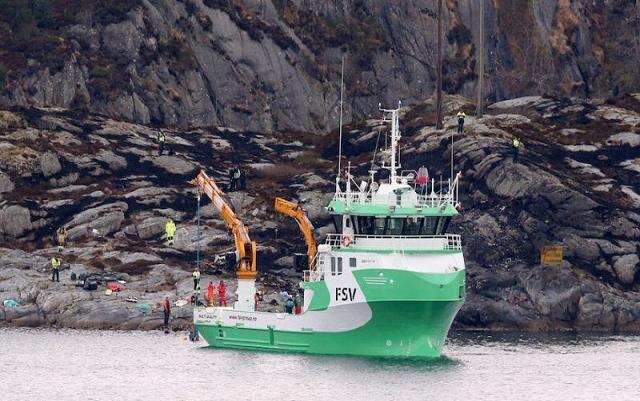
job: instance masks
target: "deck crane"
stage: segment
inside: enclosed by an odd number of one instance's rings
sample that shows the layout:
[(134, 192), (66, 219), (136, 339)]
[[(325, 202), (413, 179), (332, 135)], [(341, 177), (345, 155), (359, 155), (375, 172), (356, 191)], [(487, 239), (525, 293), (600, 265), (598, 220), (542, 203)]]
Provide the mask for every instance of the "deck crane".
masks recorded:
[(300, 206), (297, 204), (279, 197), (275, 198), (274, 206), (275, 210), (280, 213), (286, 215), (295, 219), (299, 227), (305, 238), (307, 245), (308, 267), (309, 270), (314, 270), (314, 264), (317, 251), (317, 247), (313, 235), (314, 227)]
[(236, 215), (231, 208), (223, 198), (224, 193), (217, 185), (214, 180), (202, 170), (191, 183), (198, 186), (200, 192), (204, 193), (208, 196), (219, 213), (231, 230), (234, 236), (237, 259), (237, 268), (236, 273), (238, 280), (238, 287), (237, 292), (238, 300), (234, 309), (254, 311), (255, 279), (257, 274), (256, 243), (250, 239), (248, 229)]

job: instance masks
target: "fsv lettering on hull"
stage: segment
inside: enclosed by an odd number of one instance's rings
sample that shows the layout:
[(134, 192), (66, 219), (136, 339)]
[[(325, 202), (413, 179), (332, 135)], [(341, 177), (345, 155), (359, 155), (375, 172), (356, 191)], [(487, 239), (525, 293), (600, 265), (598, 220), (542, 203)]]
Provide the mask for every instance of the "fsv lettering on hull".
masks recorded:
[(357, 289), (355, 288), (348, 288), (336, 287), (335, 290), (335, 300), (338, 301), (353, 301), (355, 298)]

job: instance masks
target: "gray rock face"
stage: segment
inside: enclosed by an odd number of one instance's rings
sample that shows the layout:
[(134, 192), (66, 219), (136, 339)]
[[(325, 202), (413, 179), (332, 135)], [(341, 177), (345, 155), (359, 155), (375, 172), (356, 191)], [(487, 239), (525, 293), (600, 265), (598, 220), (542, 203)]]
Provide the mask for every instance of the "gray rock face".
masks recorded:
[(181, 175), (186, 175), (194, 172), (196, 168), (194, 164), (188, 161), (178, 157), (174, 156), (166, 156), (164, 155), (151, 158), (151, 162), (156, 166), (163, 169), (172, 174)]
[(134, 60), (137, 56), (142, 39), (138, 30), (131, 21), (126, 21), (116, 24), (111, 24), (105, 27), (102, 37), (102, 44), (113, 56), (123, 56), (130, 60)]
[[(347, 81), (351, 95), (345, 108), (347, 122), (354, 116), (374, 113), (377, 99), (388, 105), (403, 97), (407, 105), (434, 91), (433, 64), (437, 36), (432, 24), (425, 24), (422, 4), (372, 1), (342, 3), (326, 1), (297, 1), (292, 3), (246, 0), (234, 2), (192, 2), (196, 12), (178, 1), (144, 1), (123, 16), (102, 15), (109, 23), (93, 20), (87, 26), (76, 24), (60, 27), (61, 35), (70, 38), (62, 70), (43, 59), (27, 71), (10, 71), (18, 75), (2, 99), (5, 104), (70, 107), (74, 99), (85, 99), (90, 109), (139, 122), (158, 121), (168, 125), (201, 126), (221, 125), (254, 130), (280, 130), (329, 131), (338, 124), (337, 110), (339, 94), (339, 54), (348, 50), (347, 69), (353, 77)], [(599, 55), (620, 53), (615, 39), (633, 40), (633, 21), (611, 17), (617, 15), (634, 15), (634, 2), (606, 2), (601, 6), (587, 0), (579, 0), (573, 5), (555, 2), (529, 2), (517, 11), (501, 3), (486, 2), (486, 35), (486, 55), (501, 55), (486, 58), (488, 97), (502, 99), (529, 94), (550, 93), (565, 96), (608, 95), (612, 87), (623, 92), (637, 90), (639, 82), (623, 60), (611, 57), (602, 62)], [(459, 0), (444, 8), (448, 41), (444, 47), (445, 62), (459, 67), (448, 72), (446, 92), (472, 96), (476, 88), (479, 30), (477, 18), (482, 4), (475, 0)], [(530, 95), (526, 101), (499, 105), (494, 109), (505, 110), (515, 107), (542, 107), (548, 99)], [(116, 71), (95, 72), (85, 60), (99, 51), (105, 65), (118, 66)], [(346, 33), (351, 35), (309, 34), (308, 25)], [(106, 80), (113, 94), (106, 99), (96, 86), (96, 79)], [(608, 107), (604, 116), (635, 122)], [(626, 49), (627, 59), (638, 59), (640, 55), (632, 46)], [(515, 18), (523, 18), (524, 25), (509, 24)], [(567, 38), (567, 29), (577, 34)], [(520, 36), (521, 41), (504, 40)]]
[(535, 182), (535, 178), (533, 177), (532, 173), (528, 167), (521, 164), (513, 164), (503, 163), (501, 166), (492, 170), (487, 177), (486, 181), (489, 188), (497, 195), (514, 199), (521, 198), (528, 194)]
[(15, 187), (14, 183), (11, 180), (8, 175), (0, 171), (0, 193), (5, 193), (13, 191)]
[(32, 229), (31, 216), (29, 210), (21, 206), (13, 205), (0, 210), (0, 231), (12, 237), (21, 237), (26, 232)]
[(102, 161), (108, 165), (110, 169), (116, 171), (121, 170), (127, 167), (127, 162), (125, 158), (121, 156), (117, 155), (110, 151), (104, 151), (96, 156), (96, 159)]
[(581, 295), (580, 285), (576, 277), (570, 271), (561, 267), (557, 268), (552, 268), (536, 267), (531, 272), (524, 281), (526, 292), (536, 307), (537, 311), (543, 315), (556, 320), (569, 322), (575, 319), (578, 309), (578, 305)]
[(600, 327), (612, 327), (615, 323), (615, 316), (613, 312), (613, 304), (605, 301), (600, 295), (594, 293), (590, 293), (581, 297), (578, 306), (578, 313), (576, 321), (579, 326), (583, 327), (587, 327), (592, 329)]
[(328, 217), (328, 211), (327, 213), (326, 208), (333, 196), (332, 194), (318, 191), (306, 191), (298, 194), (300, 202), (299, 203), (302, 207), (311, 221), (319, 220)]
[(141, 224), (136, 225), (136, 229), (138, 236), (142, 239), (147, 239), (157, 237), (165, 232), (165, 226), (167, 219), (164, 217), (152, 217), (145, 220)]
[(83, 238), (95, 236), (97, 237), (109, 235), (119, 230), (125, 217), (124, 212), (128, 210), (128, 205), (123, 202), (116, 202), (116, 203), (104, 205), (86, 210), (78, 214), (66, 225), (68, 229), (67, 239), (71, 241), (76, 241)]
[(568, 235), (564, 238), (563, 242), (566, 247), (566, 252), (568, 256), (575, 256), (585, 261), (593, 262), (600, 257), (600, 249), (596, 241), (580, 237), (576, 235)]
[(633, 284), (636, 274), (640, 268), (639, 264), (640, 260), (637, 254), (629, 254), (624, 256), (614, 257), (614, 262), (613, 267), (621, 281), (626, 284)]
[(51, 152), (46, 152), (40, 156), (40, 165), (42, 172), (45, 177), (49, 177), (58, 173), (62, 168), (62, 167), (58, 159), (57, 155)]

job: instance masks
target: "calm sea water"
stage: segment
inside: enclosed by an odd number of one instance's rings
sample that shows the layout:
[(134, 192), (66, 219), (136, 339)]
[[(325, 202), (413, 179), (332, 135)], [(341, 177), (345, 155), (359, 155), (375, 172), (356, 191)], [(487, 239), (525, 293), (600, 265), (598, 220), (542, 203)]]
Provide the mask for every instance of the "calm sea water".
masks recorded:
[(443, 357), (434, 361), (376, 359), (245, 352), (206, 348), (204, 342), (193, 343), (186, 340), (186, 334), (164, 334), (156, 332), (108, 332), (28, 329), (0, 329), (0, 400), (236, 400), (368, 400), (640, 400), (640, 336), (510, 335), (483, 333), (452, 333)]

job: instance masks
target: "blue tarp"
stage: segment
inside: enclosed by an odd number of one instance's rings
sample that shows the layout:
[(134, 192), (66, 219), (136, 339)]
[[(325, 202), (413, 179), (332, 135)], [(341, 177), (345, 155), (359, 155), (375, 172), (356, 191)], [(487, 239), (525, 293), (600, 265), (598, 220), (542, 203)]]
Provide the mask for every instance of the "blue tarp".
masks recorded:
[(3, 306), (6, 308), (16, 308), (20, 306), (19, 303), (12, 299), (8, 299), (3, 302)]

